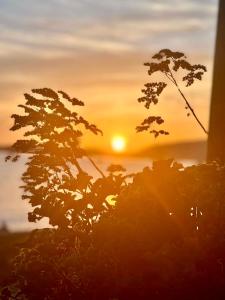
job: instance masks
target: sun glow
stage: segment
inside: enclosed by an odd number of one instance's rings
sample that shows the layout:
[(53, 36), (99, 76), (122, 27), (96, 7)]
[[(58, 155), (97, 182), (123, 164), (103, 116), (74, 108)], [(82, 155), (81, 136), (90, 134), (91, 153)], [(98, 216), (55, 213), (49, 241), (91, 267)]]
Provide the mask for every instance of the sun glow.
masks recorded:
[(124, 137), (120, 136), (114, 136), (112, 139), (111, 143), (112, 149), (116, 152), (123, 152), (125, 150), (126, 146), (126, 141)]

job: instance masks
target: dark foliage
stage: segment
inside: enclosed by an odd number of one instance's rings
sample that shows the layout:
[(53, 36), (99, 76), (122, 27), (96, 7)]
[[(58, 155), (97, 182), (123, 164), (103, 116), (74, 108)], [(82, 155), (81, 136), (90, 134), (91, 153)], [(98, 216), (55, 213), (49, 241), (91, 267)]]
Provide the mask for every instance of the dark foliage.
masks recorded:
[[(182, 69), (182, 81), (186, 84), (186, 88), (190, 86), (197, 80), (202, 80), (203, 73), (207, 71), (205, 66), (199, 64), (191, 65), (186, 59), (185, 53), (178, 52), (174, 52), (168, 49), (163, 49), (159, 51), (159, 52), (152, 56), (152, 62), (143, 64), (148, 67), (148, 75), (151, 76), (155, 73), (158, 72), (162, 73), (173, 85), (175, 85), (179, 93), (185, 102), (185, 108), (187, 111), (187, 116), (193, 115), (196, 120), (205, 133), (208, 133), (204, 127), (194, 111), (190, 103), (184, 95), (179, 86), (176, 78), (175, 73)], [(138, 99), (138, 102), (142, 102), (145, 103), (145, 107), (149, 109), (151, 104), (155, 105), (159, 102), (159, 97), (167, 85), (165, 82), (152, 82), (145, 84), (145, 89), (142, 89), (143, 96)], [(156, 122), (159, 126), (165, 121), (160, 117), (150, 116), (141, 123), (141, 125), (136, 127), (136, 131), (139, 132), (147, 130), (156, 137), (160, 135), (168, 135), (169, 133), (164, 130), (157, 130), (151, 127), (155, 126), (154, 125), (154, 121), (160, 118), (160, 122)]]
[(141, 123), (141, 125), (136, 127), (136, 131), (139, 132), (150, 130), (149, 132), (153, 134), (154, 134), (155, 137), (157, 137), (161, 134), (168, 135), (169, 133), (167, 131), (161, 130), (149, 129), (151, 128), (153, 123), (155, 123), (159, 125), (160, 125), (165, 122), (164, 121), (160, 116), (151, 116), (147, 118)]
[(0, 269), (0, 288), (3, 284), (4, 286), (4, 281), (8, 276), (10, 274), (11, 268), (11, 260), (19, 253), (18, 249), (21, 243), (23, 243), (27, 238), (29, 234), (29, 233), (20, 232), (12, 233), (7, 232), (4, 234), (0, 234), (0, 264), (1, 268)]
[[(175, 163), (171, 160), (154, 162), (152, 169), (147, 167), (135, 175), (132, 181), (123, 188), (115, 199), (115, 204), (111, 210), (105, 211), (100, 220), (89, 232), (81, 230), (69, 229), (47, 229), (35, 231), (14, 261), (14, 277), (10, 286), (2, 292), (6, 295), (14, 291), (15, 299), (101, 299), (105, 300), (114, 299), (122, 300), (135, 299), (220, 299), (225, 299), (225, 275), (224, 271), (225, 257), (225, 206), (224, 202), (225, 194), (225, 167), (221, 167), (215, 164), (192, 166), (184, 169), (181, 164)], [(2, 299), (11, 299), (6, 296)]]
[[(115, 176), (111, 173), (106, 177), (90, 157), (87, 156), (85, 150), (79, 146), (79, 140), (83, 134), (83, 128), (90, 131), (95, 134), (102, 133), (95, 125), (91, 124), (76, 112), (72, 111), (68, 104), (72, 104), (72, 106), (84, 106), (83, 102), (75, 98), (70, 98), (65, 92), (59, 91), (58, 93), (48, 88), (34, 89), (31, 91), (41, 99), (29, 94), (25, 94), (26, 101), (25, 105), (18, 105), (25, 110), (26, 115), (11, 115), (14, 120), (14, 124), (11, 129), (14, 131), (24, 127), (26, 130), (24, 134), (26, 139), (17, 141), (11, 148), (18, 153), (13, 156), (8, 156), (6, 160), (11, 159), (15, 161), (19, 158), (18, 154), (23, 153), (29, 154), (26, 170), (22, 176), (24, 184), (22, 187), (24, 191), (22, 198), (30, 203), (33, 209), (28, 215), (29, 222), (35, 222), (45, 217), (49, 219), (49, 224), (63, 228), (72, 228), (77, 226), (81, 226), (90, 231), (93, 223), (97, 221), (100, 215), (106, 210), (111, 209), (106, 199), (108, 195), (115, 195), (124, 183), (124, 176)], [(79, 159), (87, 157), (94, 167), (97, 169), (102, 177), (93, 182), (92, 177), (82, 168)]]

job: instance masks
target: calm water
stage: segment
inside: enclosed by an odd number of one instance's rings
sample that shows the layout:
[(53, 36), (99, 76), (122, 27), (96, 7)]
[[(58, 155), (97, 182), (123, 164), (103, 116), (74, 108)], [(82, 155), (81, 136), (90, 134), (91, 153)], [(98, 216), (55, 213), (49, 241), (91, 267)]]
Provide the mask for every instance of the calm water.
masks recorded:
[[(29, 230), (35, 228), (39, 228), (48, 226), (47, 220), (43, 220), (37, 224), (27, 222), (27, 213), (30, 208), (29, 204), (21, 199), (22, 190), (18, 187), (21, 185), (20, 177), (25, 169), (25, 163), (26, 159), (24, 155), (18, 162), (14, 163), (10, 162), (5, 163), (4, 159), (7, 153), (1, 150), (0, 155), (0, 225), (2, 221), (6, 222), (10, 230), (15, 231), (25, 230)], [(142, 159), (138, 158), (101, 157), (94, 157), (93, 159), (104, 172), (111, 163), (118, 164), (122, 164), (126, 168), (128, 172), (135, 172), (140, 171), (146, 166), (151, 166), (151, 160), (146, 158)], [(98, 176), (97, 172), (88, 161), (84, 160), (82, 163), (84, 169), (90, 174), (94, 177)], [(195, 163), (192, 161), (183, 161), (184, 165), (189, 165)]]

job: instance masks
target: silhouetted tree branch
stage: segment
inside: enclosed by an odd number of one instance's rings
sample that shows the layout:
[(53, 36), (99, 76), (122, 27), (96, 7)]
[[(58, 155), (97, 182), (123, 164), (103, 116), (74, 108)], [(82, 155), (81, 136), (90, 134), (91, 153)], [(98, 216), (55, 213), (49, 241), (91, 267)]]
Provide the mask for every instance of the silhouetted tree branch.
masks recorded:
[[(163, 49), (151, 57), (153, 61), (149, 63), (145, 63), (144, 65), (149, 67), (148, 74), (150, 76), (156, 72), (161, 72), (177, 89), (181, 96), (185, 102), (185, 108), (190, 111), (187, 115), (188, 117), (191, 113), (204, 132), (204, 133), (209, 134), (196, 114), (190, 103), (182, 92), (174, 75), (174, 73), (181, 69), (185, 72), (185, 75), (182, 75), (182, 81), (186, 83), (186, 87), (190, 86), (194, 83), (196, 79), (201, 80), (203, 75), (206, 71), (206, 67), (202, 65), (198, 64), (192, 65), (186, 60), (186, 56), (180, 52), (174, 52), (168, 49)], [(142, 90), (144, 96), (139, 98), (137, 102), (144, 102), (147, 109), (149, 109), (151, 104), (155, 105), (158, 103), (160, 94), (161, 94), (167, 85), (165, 82), (153, 82), (145, 84), (145, 89)], [(166, 135), (170, 134), (166, 131), (162, 130), (151, 129), (155, 122), (159, 125), (165, 122), (161, 117), (155, 116), (150, 116), (141, 123), (141, 125), (136, 127), (137, 132), (149, 130), (150, 133), (154, 134), (156, 138), (161, 134)]]

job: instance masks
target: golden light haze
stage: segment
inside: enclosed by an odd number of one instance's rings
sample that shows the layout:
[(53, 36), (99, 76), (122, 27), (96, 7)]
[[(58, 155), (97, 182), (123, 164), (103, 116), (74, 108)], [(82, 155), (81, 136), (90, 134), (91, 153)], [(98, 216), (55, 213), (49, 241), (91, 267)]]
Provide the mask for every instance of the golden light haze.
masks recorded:
[[(19, 111), (15, 106), (24, 102), (23, 93), (28, 92), (33, 88), (42, 87), (48, 87), (58, 90), (63, 90), (72, 96), (79, 98), (85, 102), (85, 107), (79, 109), (89, 121), (96, 124), (104, 133), (103, 137), (88, 134), (82, 143), (88, 148), (111, 151), (111, 138), (117, 133), (125, 138), (127, 151), (134, 152), (153, 144), (190, 140), (205, 139), (204, 135), (192, 117), (187, 118), (182, 100), (174, 88), (168, 87), (163, 93), (159, 104), (148, 111), (136, 99), (141, 96), (141, 90), (144, 84), (148, 82), (147, 69), (142, 64), (149, 60), (154, 53), (162, 48), (170, 48), (175, 51), (182, 51), (186, 53), (191, 63), (201, 63), (207, 66), (208, 72), (202, 81), (185, 90), (185, 94), (192, 104), (206, 128), (208, 123), (214, 42), (217, 11), (217, 1), (213, 0), (204, 1), (204, 6), (197, 1), (179, 1), (175, 0), (167, 1), (128, 1), (116, 0), (112, 2), (99, 0), (91, 1), (65, 1), (55, 0), (46, 3), (26, 0), (22, 2), (12, 1), (4, 1), (0, 3), (1, 19), (1, 47), (0, 56), (1, 72), (0, 76), (1, 94), (0, 108), (1, 112), (1, 145), (8, 145), (18, 138), (15, 133), (9, 131), (11, 124), (10, 115)], [(171, 135), (155, 139), (146, 133), (136, 134), (135, 128), (147, 115), (156, 113), (165, 119), (164, 129), (169, 131)]]

